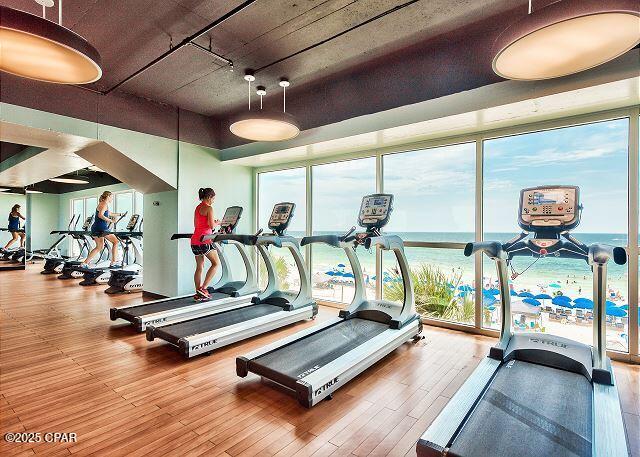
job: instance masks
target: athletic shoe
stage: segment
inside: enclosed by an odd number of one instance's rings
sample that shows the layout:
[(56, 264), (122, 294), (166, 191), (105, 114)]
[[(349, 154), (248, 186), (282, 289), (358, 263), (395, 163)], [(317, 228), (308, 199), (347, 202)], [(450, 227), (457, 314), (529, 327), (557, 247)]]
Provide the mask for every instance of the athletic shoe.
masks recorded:
[(208, 291), (209, 290), (203, 289), (205, 288), (201, 288), (196, 291), (196, 294), (201, 297), (201, 299), (206, 300), (210, 299), (211, 297)]

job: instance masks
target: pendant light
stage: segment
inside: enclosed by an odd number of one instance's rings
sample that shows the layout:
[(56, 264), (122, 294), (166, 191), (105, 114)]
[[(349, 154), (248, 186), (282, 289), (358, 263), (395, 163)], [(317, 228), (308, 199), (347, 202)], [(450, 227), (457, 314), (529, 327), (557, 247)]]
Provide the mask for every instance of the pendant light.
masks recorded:
[(266, 88), (258, 85), (256, 93), (260, 96), (260, 110), (251, 110), (251, 82), (255, 81), (255, 77), (251, 71), (245, 72), (245, 79), (249, 85), (249, 111), (235, 120), (230, 126), (230, 131), (235, 135), (247, 139), (257, 141), (282, 141), (294, 138), (300, 133), (298, 124), (294, 117), (286, 113), (286, 88), (290, 85), (289, 81), (283, 78), (279, 84), (283, 89), (283, 112), (276, 111), (264, 110), (262, 106), (263, 98), (266, 94)]
[(81, 36), (62, 26), (62, 0), (58, 0), (59, 24), (46, 19), (46, 7), (53, 4), (53, 0), (37, 0), (43, 7), (43, 17), (0, 5), (0, 70), (8, 73), (27, 78), (51, 83), (70, 84), (85, 84), (97, 81), (102, 76), (101, 59), (97, 50)]
[(519, 80), (544, 80), (569, 75), (598, 66), (616, 58), (633, 48), (640, 43), (640, 13), (637, 0), (562, 0), (534, 11), (529, 0), (529, 14), (506, 29), (497, 39), (493, 48), (493, 68), (496, 74), (508, 79)]
[(74, 177), (60, 176), (62, 177), (52, 178), (48, 179), (49, 181), (58, 183), (73, 184), (88, 184), (89, 182), (87, 179), (78, 177)]

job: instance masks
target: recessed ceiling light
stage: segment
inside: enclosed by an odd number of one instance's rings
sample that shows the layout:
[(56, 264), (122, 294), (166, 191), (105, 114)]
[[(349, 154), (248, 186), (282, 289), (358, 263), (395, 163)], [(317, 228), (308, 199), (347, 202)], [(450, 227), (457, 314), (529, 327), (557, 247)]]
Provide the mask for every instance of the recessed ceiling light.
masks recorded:
[(88, 184), (89, 182), (88, 180), (81, 178), (73, 178), (60, 177), (56, 178), (50, 178), (49, 181), (53, 182), (71, 184)]
[(529, 14), (505, 30), (496, 40), (493, 51), (493, 69), (499, 76), (516, 80), (544, 80), (574, 74), (603, 64), (625, 53), (640, 43), (640, 13), (637, 6), (637, 0), (610, 0), (605, 2), (589, 0), (563, 0), (533, 11), (529, 3)]
[(102, 76), (101, 59), (97, 50), (83, 38), (61, 25), (41, 17), (0, 5), (0, 47), (3, 51), (0, 55), (0, 70), (8, 73), (27, 78), (47, 82), (65, 84), (84, 84), (97, 81)]
[(40, 194), (44, 192), (38, 190), (32, 189), (26, 189), (25, 192), (29, 194)]

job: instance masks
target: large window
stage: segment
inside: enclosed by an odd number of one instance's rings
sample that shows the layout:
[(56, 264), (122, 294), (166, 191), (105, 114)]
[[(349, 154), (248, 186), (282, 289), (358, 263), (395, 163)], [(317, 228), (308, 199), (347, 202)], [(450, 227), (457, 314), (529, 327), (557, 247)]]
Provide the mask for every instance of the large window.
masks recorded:
[[(362, 196), (379, 190), (394, 194), (394, 211), (384, 232), (399, 235), (405, 242), (405, 250), (411, 271), (417, 311), (432, 322), (473, 325), (482, 333), (499, 328), (501, 308), (495, 264), (484, 255), (481, 260), (463, 255), (464, 244), (477, 239), (506, 241), (521, 231), (516, 222), (521, 188), (553, 184), (580, 186), (583, 209), (580, 224), (574, 232), (575, 237), (587, 244), (604, 243), (624, 247), (634, 256), (628, 267), (609, 262), (606, 318), (608, 349), (639, 356), (636, 344), (639, 328), (628, 323), (638, 313), (636, 288), (640, 248), (628, 232), (638, 228), (634, 218), (629, 218), (630, 198), (635, 204), (635, 191), (640, 189), (636, 173), (630, 173), (629, 165), (639, 161), (640, 151), (630, 152), (630, 132), (638, 129), (637, 110), (621, 110), (618, 120), (595, 115), (584, 118), (586, 122), (570, 125), (562, 120), (538, 130), (528, 126), (480, 133), (441, 145), (437, 144), (409, 151), (369, 151), (365, 157), (319, 164), (312, 162), (303, 168), (259, 174), (259, 221), (263, 226), (274, 201), (298, 199), (302, 207), (309, 191), (311, 204), (311, 228), (306, 227), (300, 210), (290, 232), (296, 236), (308, 234), (341, 234), (357, 224), (356, 216)], [(511, 264), (512, 319), (515, 331), (530, 331), (560, 335), (590, 344), (593, 340), (592, 272), (587, 262), (550, 257), (540, 259), (517, 257)], [(344, 251), (324, 245), (313, 245), (309, 262), (314, 299), (346, 305), (353, 298), (354, 280)], [(357, 249), (364, 271), (367, 297), (403, 301), (403, 285), (393, 253), (383, 252), (377, 264), (376, 250)]]
[[(602, 243), (627, 246), (628, 190), (628, 119), (622, 119), (488, 140), (484, 144), (484, 238), (488, 240), (506, 240), (519, 232), (516, 219), (521, 188), (550, 184), (566, 184), (580, 186), (583, 210), (580, 224), (574, 232), (575, 236), (587, 244)], [(588, 301), (580, 300), (584, 305), (576, 306), (576, 298), (592, 299), (592, 278), (589, 266), (584, 261), (546, 258), (534, 263), (534, 259), (519, 257), (513, 261), (514, 272), (521, 273), (512, 283), (515, 292), (512, 298), (515, 329), (537, 330), (566, 337), (587, 343), (592, 341), (593, 308)], [(607, 332), (609, 349), (627, 351), (626, 336), (628, 321), (617, 308), (627, 303), (628, 278), (626, 268), (610, 263), (609, 267)], [(495, 289), (496, 279), (493, 265), (485, 259), (484, 268), (485, 326), (498, 327), (500, 308), (489, 291)], [(552, 299), (561, 294), (574, 300), (567, 306), (557, 306)]]
[[(362, 198), (366, 194), (376, 193), (376, 158), (373, 157), (314, 166), (312, 170), (313, 234), (343, 234), (353, 226), (357, 226), (357, 218)], [(353, 298), (354, 290), (353, 274), (344, 251), (324, 244), (315, 244), (312, 249), (312, 283), (314, 298), (348, 304)], [(362, 248), (357, 251), (365, 278), (368, 297), (375, 298), (375, 250), (367, 251)]]
[[(475, 143), (460, 144), (383, 156), (384, 191), (394, 194), (394, 210), (389, 224), (386, 228), (386, 232), (397, 234), (405, 240), (424, 242), (467, 242), (475, 240)], [(411, 270), (415, 293), (416, 307), (422, 316), (470, 324), (474, 319), (474, 259), (465, 258), (461, 249), (443, 249), (405, 248)], [(390, 253), (383, 256), (383, 298), (401, 301), (402, 288), (394, 256)]]
[[(258, 226), (266, 232), (269, 219), (274, 205), (281, 202), (292, 202), (296, 205), (293, 217), (288, 228), (288, 234), (297, 237), (304, 237), (306, 224), (306, 168), (295, 168), (287, 170), (263, 173), (258, 174)], [(280, 286), (283, 290), (298, 291), (300, 287), (300, 277), (293, 258), (288, 250), (269, 247), (270, 252), (273, 258)], [(266, 287), (266, 268), (260, 258), (259, 263), (259, 279), (261, 288)]]

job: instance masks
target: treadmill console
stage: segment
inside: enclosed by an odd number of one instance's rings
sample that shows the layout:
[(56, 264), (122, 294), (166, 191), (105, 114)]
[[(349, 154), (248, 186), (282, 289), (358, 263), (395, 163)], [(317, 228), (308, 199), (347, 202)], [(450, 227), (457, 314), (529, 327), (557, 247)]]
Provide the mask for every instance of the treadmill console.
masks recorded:
[(138, 224), (140, 217), (138, 214), (133, 214), (130, 219), (126, 227), (126, 231), (129, 232), (134, 231)]
[(221, 221), (219, 228), (219, 232), (225, 234), (229, 234), (233, 233), (240, 219), (243, 209), (242, 207), (238, 206), (233, 206), (227, 208)]
[(92, 224), (93, 223), (94, 215), (90, 215), (92, 216), (87, 217), (82, 227), (83, 232), (84, 231), (87, 231)]
[(579, 201), (579, 188), (575, 186), (542, 186), (521, 190), (518, 222), (521, 228), (529, 232), (554, 232), (559, 233), (573, 229), (579, 224), (581, 207)]
[(388, 223), (390, 215), (393, 209), (393, 194), (372, 194), (363, 197), (358, 218), (359, 225), (365, 228), (369, 231), (376, 229), (380, 229)]
[(283, 202), (275, 205), (271, 214), (268, 224), (268, 228), (278, 235), (282, 235), (289, 225), (293, 215), (295, 207), (295, 204), (290, 202)]

